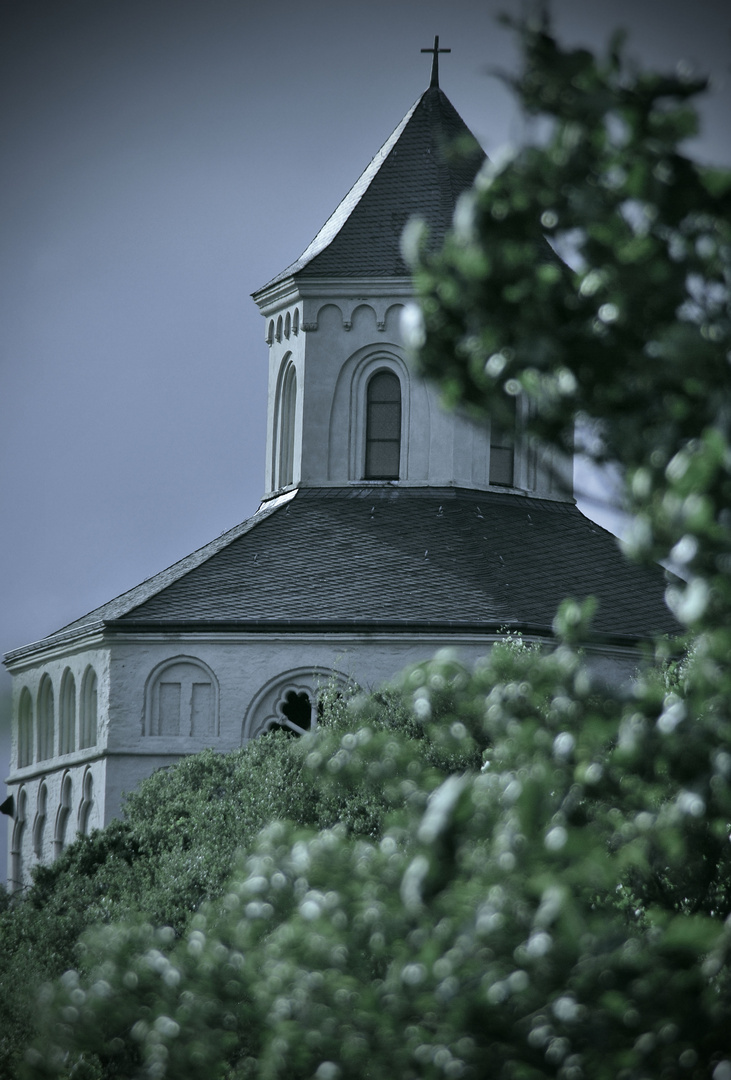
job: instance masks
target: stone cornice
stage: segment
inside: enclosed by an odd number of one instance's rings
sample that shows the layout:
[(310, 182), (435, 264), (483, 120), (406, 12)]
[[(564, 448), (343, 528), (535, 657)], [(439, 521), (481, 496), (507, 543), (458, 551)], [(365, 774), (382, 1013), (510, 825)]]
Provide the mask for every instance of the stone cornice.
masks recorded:
[(365, 276), (361, 278), (348, 277), (336, 278), (320, 278), (295, 275), (273, 283), (252, 294), (263, 316), (268, 317), (301, 300), (339, 300), (354, 301), (376, 299), (409, 300), (415, 295), (412, 278), (402, 277)]
[(48, 638), (33, 642), (5, 654), (3, 661), (4, 665), (13, 674), (20, 672), (24, 667), (36, 664), (42, 658), (44, 662), (66, 656), (70, 653), (97, 647), (104, 644), (105, 621), (100, 620), (64, 631), (60, 631)]

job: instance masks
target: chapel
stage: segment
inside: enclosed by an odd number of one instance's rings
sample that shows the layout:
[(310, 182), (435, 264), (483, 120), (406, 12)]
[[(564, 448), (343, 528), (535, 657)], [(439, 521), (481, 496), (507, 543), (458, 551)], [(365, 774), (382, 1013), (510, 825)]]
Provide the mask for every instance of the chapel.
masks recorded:
[(87, 833), (119, 815), (124, 796), (149, 774), (207, 746), (226, 752), (275, 727), (302, 734), (315, 726), (323, 686), (373, 688), (445, 646), (470, 665), (509, 631), (548, 643), (556, 610), (562, 598), (596, 596), (599, 605), (587, 654), (606, 678), (622, 681), (637, 667), (637, 645), (655, 633), (675, 633), (676, 625), (665, 605), (663, 573), (626, 563), (613, 536), (581, 514), (573, 497), (570, 466), (531, 447), (522, 435), (520, 401), (513, 430), (497, 430), (442, 407), (437, 389), (415, 376), (399, 323), (414, 290), (399, 244), (404, 226), (415, 214), (425, 221), (434, 246), (443, 239), (460, 194), (471, 185), (485, 157), (438, 83), (438, 38), (433, 50), (431, 81), (300, 257), (252, 295), (264, 318), (268, 379), (265, 492), (256, 514), (179, 562), (40, 641), (15, 649), (4, 658), (14, 682), (11, 766), (5, 810), (11, 812), (8, 877), (12, 889), (22, 888), (34, 863), (52, 861), (77, 832)]

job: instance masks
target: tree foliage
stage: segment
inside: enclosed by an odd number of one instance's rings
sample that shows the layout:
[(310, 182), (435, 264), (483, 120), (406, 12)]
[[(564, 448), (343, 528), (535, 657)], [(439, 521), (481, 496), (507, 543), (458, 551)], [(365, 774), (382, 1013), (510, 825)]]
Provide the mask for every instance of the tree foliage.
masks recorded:
[[(137, 920), (104, 927), (83, 939), (83, 965), (44, 991), (43, 1037), (27, 1058), (30, 1076), (238, 1078), (462, 1078), (634, 1080), (683, 1077), (731, 1080), (729, 831), (731, 820), (731, 468), (730, 175), (696, 166), (681, 150), (695, 123), (692, 102), (703, 83), (632, 70), (616, 41), (605, 58), (560, 47), (544, 27), (520, 26), (526, 69), (514, 86), (528, 112), (539, 118), (536, 140), (499, 165), (489, 165), (458, 210), (455, 228), (440, 255), (421, 255), (416, 273), (424, 320), (411, 323), (426, 372), (441, 380), (447, 396), (499, 421), (509, 415), (508, 398), (523, 397), (532, 437), (568, 448), (577, 411), (598, 424), (602, 454), (620, 462), (635, 523), (633, 556), (670, 559), (685, 575), (668, 589), (668, 601), (693, 636), (682, 662), (666, 643), (657, 643), (656, 663), (622, 691), (595, 684), (575, 644), (586, 634), (590, 612), (568, 599), (556, 617), (557, 648), (545, 652), (514, 641), (495, 647), (473, 673), (442, 656), (404, 673), (399, 692), (409, 711), (389, 727), (374, 700), (354, 702), (343, 721), (300, 743), (308, 789), (331, 808), (378, 801), (378, 820), (311, 829), (312, 816), (269, 824), (248, 851), (219, 901), (197, 911), (183, 933)], [(545, 239), (570, 253), (570, 268), (557, 262)]]
[[(238, 849), (250, 849), (260, 829), (276, 815), (317, 829), (340, 823), (356, 834), (380, 836), (383, 816), (392, 805), (378, 783), (352, 790), (331, 785), (326, 790), (305, 763), (309, 752), (299, 740), (275, 731), (226, 756), (205, 750), (151, 776), (126, 798), (123, 818), (71, 844), (53, 864), (36, 867), (32, 884), (20, 901), (0, 891), (0, 1076), (15, 1076), (17, 1063), (33, 1032), (35, 1002), (40, 986), (78, 963), (78, 937), (91, 926), (142, 921), (170, 928), (175, 939), (184, 933), (203, 900), (214, 901), (224, 893)], [(399, 734), (436, 770), (479, 765), (480, 751), (474, 748), (472, 758), (446, 759), (441, 744), (428, 739), (398, 695), (385, 693), (369, 700), (375, 726)], [(326, 687), (323, 696), (323, 735), (347, 723), (346, 701)]]

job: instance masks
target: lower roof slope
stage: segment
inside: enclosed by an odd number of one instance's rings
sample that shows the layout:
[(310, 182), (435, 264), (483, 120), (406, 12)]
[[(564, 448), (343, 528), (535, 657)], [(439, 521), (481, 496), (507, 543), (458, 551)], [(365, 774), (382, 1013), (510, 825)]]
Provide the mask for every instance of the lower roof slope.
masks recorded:
[(188, 558), (39, 643), (34, 649), (99, 626), (123, 630), (225, 629), (313, 631), (337, 629), (492, 632), (518, 627), (527, 633), (549, 634), (558, 604), (567, 596), (580, 600), (592, 595), (599, 601), (593, 630), (606, 641), (631, 642), (658, 633), (678, 633), (679, 627), (665, 605), (663, 571), (627, 563), (612, 535), (583, 516), (574, 505), (506, 494), (430, 488), (355, 487), (328, 489), (302, 489), (266, 505), (255, 516)]

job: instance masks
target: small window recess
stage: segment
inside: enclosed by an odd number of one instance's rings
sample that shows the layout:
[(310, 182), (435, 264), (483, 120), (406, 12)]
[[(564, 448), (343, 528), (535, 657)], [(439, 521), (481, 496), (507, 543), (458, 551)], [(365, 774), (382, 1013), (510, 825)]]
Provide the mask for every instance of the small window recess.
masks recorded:
[(381, 369), (369, 378), (366, 393), (366, 445), (364, 479), (368, 481), (398, 480), (400, 475), (401, 429), (401, 386), (399, 378), (393, 371)]

